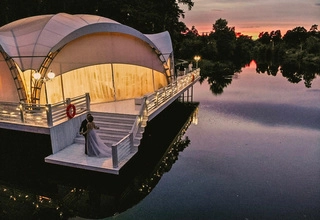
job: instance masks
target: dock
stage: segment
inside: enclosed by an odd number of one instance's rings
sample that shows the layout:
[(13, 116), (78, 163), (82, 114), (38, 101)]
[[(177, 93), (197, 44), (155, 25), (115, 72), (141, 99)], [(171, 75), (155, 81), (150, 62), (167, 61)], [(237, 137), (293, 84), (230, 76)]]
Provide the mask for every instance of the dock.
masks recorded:
[[(159, 114), (175, 101), (189, 102), (193, 102), (193, 86), (200, 78), (200, 70), (197, 69), (187, 74), (177, 78), (175, 82), (152, 93), (144, 96), (132, 99), (118, 101), (99, 103), (88, 103), (88, 96), (78, 97), (69, 100), (69, 103), (74, 103), (81, 111), (76, 114), (74, 118), (68, 119), (65, 115), (65, 108), (66, 104), (62, 103), (48, 107), (53, 114), (49, 115), (47, 106), (37, 109), (36, 114), (41, 116), (38, 125), (28, 118), (22, 117), (25, 120), (19, 122), (19, 115), (23, 114), (20, 107), (20, 114), (15, 105), (10, 106), (14, 114), (7, 111), (5, 115), (4, 120), (0, 120), (0, 128), (43, 134), (49, 135), (51, 140), (52, 154), (45, 157), (44, 162), (53, 164), (118, 175), (121, 169), (137, 152), (147, 123)], [(97, 132), (100, 137), (108, 146), (112, 146), (112, 157), (104, 158), (89, 157), (84, 152), (84, 137), (79, 134), (79, 129), (82, 119), (83, 121), (89, 111), (95, 118), (95, 122), (100, 128)]]
[[(78, 135), (78, 138), (83, 139), (83, 142), (78, 143), (74, 143), (60, 151), (45, 158), (45, 162), (60, 165), (89, 170), (99, 172), (114, 174), (119, 174), (120, 169), (125, 165), (128, 160), (133, 157), (135, 153), (129, 154), (126, 159), (122, 160), (118, 165), (118, 167), (113, 167), (112, 158), (103, 158), (91, 157), (87, 156), (84, 152), (84, 138), (80, 135)], [(94, 112), (104, 112), (125, 114), (139, 115), (139, 109), (134, 102), (134, 98), (129, 100), (119, 101), (115, 102), (103, 103), (95, 104), (91, 105), (91, 111), (94, 117)]]

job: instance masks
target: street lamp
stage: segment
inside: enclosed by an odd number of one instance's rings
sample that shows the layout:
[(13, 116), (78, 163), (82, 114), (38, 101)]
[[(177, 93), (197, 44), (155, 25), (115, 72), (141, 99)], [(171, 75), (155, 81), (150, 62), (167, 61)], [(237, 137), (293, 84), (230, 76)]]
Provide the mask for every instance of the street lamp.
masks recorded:
[(45, 87), (45, 92), (46, 104), (48, 104), (48, 100), (47, 91), (46, 82), (51, 80), (55, 77), (55, 73), (50, 70), (50, 72), (43, 78), (41, 78), (41, 74), (37, 71), (33, 74), (33, 77), (36, 82), (35, 83), (42, 81), (44, 83)]
[(201, 58), (201, 57), (197, 55), (197, 56), (194, 57), (194, 59), (196, 62), (196, 68), (198, 68), (198, 62)]

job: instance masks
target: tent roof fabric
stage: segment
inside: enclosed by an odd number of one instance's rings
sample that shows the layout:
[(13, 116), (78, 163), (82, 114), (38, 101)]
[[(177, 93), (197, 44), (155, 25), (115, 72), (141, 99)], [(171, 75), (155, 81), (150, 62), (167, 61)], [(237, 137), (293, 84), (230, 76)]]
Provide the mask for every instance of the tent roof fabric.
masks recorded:
[(132, 28), (107, 18), (99, 16), (82, 14), (72, 15), (63, 13), (52, 15), (42, 15), (21, 19), (0, 27), (0, 49), (9, 55), (19, 66), (22, 71), (29, 69), (38, 69), (41, 64), (50, 52), (55, 52), (71, 41), (82, 36), (89, 34), (101, 32), (113, 32), (127, 34), (139, 38), (151, 46), (158, 54), (160, 58), (163, 62), (167, 61), (173, 50), (170, 36), (168, 32), (164, 32), (157, 34), (145, 35), (138, 31)]

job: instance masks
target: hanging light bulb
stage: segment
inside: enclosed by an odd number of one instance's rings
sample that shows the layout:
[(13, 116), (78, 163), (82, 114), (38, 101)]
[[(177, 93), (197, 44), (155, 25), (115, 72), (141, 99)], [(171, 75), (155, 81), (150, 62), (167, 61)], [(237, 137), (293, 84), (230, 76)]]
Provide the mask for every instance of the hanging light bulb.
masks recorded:
[(41, 74), (36, 70), (34, 74), (33, 73), (33, 77), (35, 80), (39, 80), (41, 78)]
[(54, 78), (55, 77), (55, 73), (50, 70), (50, 71), (47, 75), (50, 80)]

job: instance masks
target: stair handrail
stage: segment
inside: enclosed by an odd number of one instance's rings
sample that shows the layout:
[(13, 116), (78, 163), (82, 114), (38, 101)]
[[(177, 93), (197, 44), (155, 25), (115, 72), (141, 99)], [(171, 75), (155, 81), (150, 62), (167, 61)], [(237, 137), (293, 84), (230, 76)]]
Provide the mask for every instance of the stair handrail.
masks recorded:
[(118, 167), (119, 163), (122, 159), (119, 155), (119, 150), (128, 151), (126, 152), (131, 153), (133, 152), (134, 144), (134, 139), (137, 133), (141, 127), (144, 118), (147, 117), (146, 110), (146, 105), (145, 101), (143, 101), (140, 108), (139, 113), (136, 118), (128, 135), (127, 135), (119, 141), (116, 143), (112, 145), (112, 158), (113, 166), (114, 168)]
[[(112, 158), (113, 168), (117, 168), (119, 166), (119, 162), (123, 160), (129, 154), (123, 154), (122, 152), (128, 152), (129, 150), (130, 154), (132, 152), (133, 140), (133, 133), (131, 132), (128, 134), (115, 144), (112, 144)], [(122, 151), (121, 154), (119, 154), (119, 151)]]
[(161, 88), (153, 93), (145, 96), (141, 98), (139, 102), (141, 105), (139, 113), (135, 121), (129, 134), (116, 143), (112, 145), (112, 157), (113, 167), (116, 168), (119, 166), (119, 162), (124, 159), (125, 155), (119, 155), (119, 150), (129, 152), (127, 153), (132, 153), (134, 144), (134, 139), (138, 131), (142, 124), (144, 118), (148, 116), (148, 112), (159, 106), (167, 100), (177, 93), (184, 87), (188, 85), (193, 82), (195, 78), (199, 77), (200, 72), (198, 68), (182, 77), (175, 82), (172, 83), (165, 87)]

